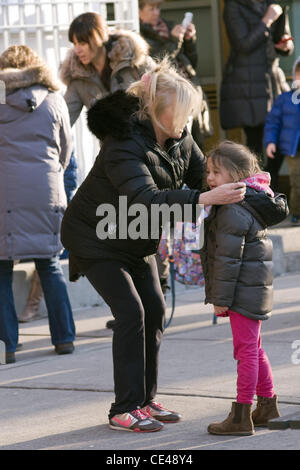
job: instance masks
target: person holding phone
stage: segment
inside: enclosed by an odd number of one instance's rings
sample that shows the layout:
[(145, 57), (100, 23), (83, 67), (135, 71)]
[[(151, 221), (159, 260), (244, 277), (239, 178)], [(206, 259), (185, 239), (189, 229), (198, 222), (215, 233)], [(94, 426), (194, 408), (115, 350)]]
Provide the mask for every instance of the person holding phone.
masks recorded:
[[(211, 135), (213, 131), (207, 99), (203, 90), (196, 72), (198, 58), (196, 44), (196, 30), (195, 25), (191, 22), (183, 22), (179, 24), (161, 18), (160, 13), (160, 6), (163, 0), (139, 0), (140, 33), (150, 46), (150, 55), (154, 58), (160, 59), (168, 55), (176, 67), (180, 74), (193, 83), (196, 87), (200, 96), (200, 108), (198, 113), (192, 124), (192, 135), (199, 147), (203, 150), (205, 136)], [(188, 15), (187, 18), (192, 17)]]
[(220, 117), (222, 128), (227, 129), (242, 127), (245, 131), (247, 146), (262, 159), (263, 151), (263, 133), (266, 116), (277, 96), (286, 90), (286, 82), (282, 79), (283, 73), (279, 66), (279, 60), (277, 54), (288, 55), (293, 52), (294, 47), (287, 21), (280, 40), (277, 39), (280, 19), (283, 11), (280, 5), (270, 0), (225, 0), (224, 15), (224, 20), (231, 48), (230, 55), (226, 65), (221, 87)]

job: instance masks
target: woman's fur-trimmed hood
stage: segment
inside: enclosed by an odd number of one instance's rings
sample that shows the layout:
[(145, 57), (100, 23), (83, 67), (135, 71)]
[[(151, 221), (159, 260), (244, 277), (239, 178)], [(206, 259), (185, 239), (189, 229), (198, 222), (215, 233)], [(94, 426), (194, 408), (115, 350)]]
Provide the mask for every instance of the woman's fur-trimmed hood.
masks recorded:
[(46, 87), (50, 91), (56, 92), (60, 90), (60, 86), (59, 82), (55, 80), (49, 67), (45, 64), (41, 64), (39, 65), (31, 66), (24, 68), (20, 69), (14, 68), (8, 68), (0, 70), (0, 80), (5, 83), (5, 87), (7, 92), (14, 90), (25, 88), (28, 88), (35, 85), (41, 85)]
[(139, 99), (136, 97), (127, 93), (123, 90), (119, 90), (101, 99), (96, 101), (87, 114), (87, 120), (89, 129), (99, 140), (103, 141), (106, 136), (111, 136), (117, 139), (127, 139), (131, 131), (132, 121), (134, 114), (138, 111), (139, 105)]
[[(149, 51), (149, 46), (145, 40), (138, 34), (131, 31), (121, 30), (110, 32), (110, 38), (107, 44), (111, 43), (111, 49), (107, 51), (113, 73), (124, 65), (124, 66), (139, 67), (147, 58)], [(94, 72), (94, 68), (90, 66), (84, 66), (80, 61), (72, 48), (68, 53), (66, 58), (61, 66), (60, 75), (61, 79), (65, 85), (69, 86), (70, 82), (74, 79), (88, 79)]]

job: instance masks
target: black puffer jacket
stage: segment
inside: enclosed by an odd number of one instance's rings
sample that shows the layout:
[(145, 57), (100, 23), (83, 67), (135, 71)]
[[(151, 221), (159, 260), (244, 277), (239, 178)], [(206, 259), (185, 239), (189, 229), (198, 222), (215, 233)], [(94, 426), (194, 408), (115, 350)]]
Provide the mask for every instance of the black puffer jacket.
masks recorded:
[[(133, 266), (144, 265), (147, 256), (156, 253), (160, 236), (156, 239), (122, 239), (118, 236), (119, 212), (119, 196), (126, 196), (128, 208), (137, 203), (142, 204), (149, 210), (153, 204), (164, 204), (171, 205), (177, 202), (183, 208), (185, 204), (191, 204), (195, 210), (202, 187), (205, 171), (205, 158), (186, 130), (181, 139), (167, 141), (168, 151), (163, 150), (156, 142), (154, 131), (150, 121), (139, 121), (134, 115), (138, 105), (138, 99), (128, 95), (121, 90), (95, 103), (88, 113), (88, 122), (90, 130), (102, 141), (101, 150), (92, 169), (72, 200), (65, 214), (62, 225), (62, 242), (70, 253), (70, 278), (75, 281), (80, 271), (71, 261), (74, 257), (91, 260), (115, 258), (129, 262)], [(100, 240), (96, 233), (96, 226), (105, 216), (96, 216), (97, 207), (102, 204), (111, 204), (116, 211), (115, 239)], [(185, 182), (192, 190), (181, 190)], [(128, 218), (128, 224), (136, 217)]]
[[(279, 67), (279, 61), (277, 57), (277, 52), (282, 55), (286, 55), (294, 51), (284, 52), (275, 49), (273, 38), (276, 27), (276, 22), (268, 29), (265, 24), (261, 21), (269, 5), (275, 2), (271, 0), (266, 0), (262, 2), (255, 0), (225, 0), (224, 20), (231, 47), (230, 55), (224, 71), (221, 89), (220, 116), (221, 126), (225, 129), (240, 127), (264, 125), (267, 114), (276, 98), (282, 92), (282, 71)], [(288, 35), (291, 31), (286, 31)]]
[(213, 206), (211, 213), (205, 221), (205, 243), (200, 253), (205, 279), (206, 298), (205, 303), (211, 303), (218, 306), (227, 306), (232, 310), (252, 319), (263, 320), (268, 318), (272, 309), (273, 297), (272, 248), (272, 242), (267, 235), (267, 227), (280, 222), (288, 215), (288, 210), (285, 195), (279, 195), (273, 198), (264, 193), (247, 187), (245, 200), (241, 203), (221, 206)]

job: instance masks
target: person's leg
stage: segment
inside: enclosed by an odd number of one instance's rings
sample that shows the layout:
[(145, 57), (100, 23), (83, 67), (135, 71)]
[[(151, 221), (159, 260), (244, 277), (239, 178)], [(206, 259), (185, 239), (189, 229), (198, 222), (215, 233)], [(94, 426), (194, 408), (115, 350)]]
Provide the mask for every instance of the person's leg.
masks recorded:
[(75, 327), (72, 310), (62, 269), (58, 257), (56, 257), (49, 259), (34, 259), (39, 276), (44, 294), (49, 320), (49, 326), (51, 335), (52, 343), (55, 346), (73, 342), (75, 338)]
[(12, 285), (13, 279), (13, 261), (9, 260), (0, 260), (0, 340), (5, 343), (7, 353), (15, 353), (18, 342), (18, 320), (15, 308)]
[(110, 419), (115, 415), (131, 411), (143, 405), (145, 398), (145, 344), (144, 321), (144, 310), (142, 302), (134, 284), (130, 271), (125, 264), (117, 260), (104, 260), (96, 263), (84, 273), (86, 277), (110, 308), (115, 319), (113, 331), (113, 357), (115, 392), (115, 403), (112, 404), (109, 416)]
[(257, 385), (256, 390), (256, 395), (271, 398), (274, 396), (274, 391), (273, 378), (271, 366), (267, 355), (264, 350), (261, 346), (261, 337), (259, 334), (258, 346), (259, 368)]
[(257, 398), (257, 405), (252, 414), (252, 419), (255, 426), (266, 427), (268, 424), (268, 420), (276, 418), (280, 416), (278, 405), (278, 398), (274, 391), (273, 379), (271, 366), (268, 358), (265, 352), (261, 346), (261, 338), (260, 336), (258, 345), (259, 349), (259, 366), (258, 381), (256, 390)]
[(145, 404), (147, 404), (155, 397), (157, 390), (158, 364), (159, 362), (159, 352), (163, 334), (165, 313), (165, 300), (161, 289), (157, 266), (154, 256), (149, 263), (143, 277), (134, 277), (134, 284), (141, 299), (143, 305), (145, 316), (145, 334), (146, 384), (146, 389)]
[(224, 421), (219, 423), (211, 423), (208, 427), (208, 432), (212, 434), (221, 435), (250, 435), (254, 434), (254, 427), (251, 412), (252, 405), (254, 398), (258, 377), (258, 340), (260, 328), (260, 321), (249, 319), (238, 313), (228, 310), (233, 335), (234, 357), (237, 361), (237, 396), (236, 401), (232, 403), (232, 408), (230, 413)]
[(165, 319), (165, 309), (166, 307), (164, 297), (161, 289), (157, 263), (154, 256), (149, 263), (149, 265), (143, 277), (135, 277), (134, 282), (143, 304), (145, 315), (145, 342), (146, 368), (145, 372), (146, 376), (146, 392), (143, 410), (153, 418), (165, 423), (176, 423), (181, 419), (181, 415), (176, 412), (166, 408), (155, 400), (157, 390), (157, 386), (159, 359), (159, 352), (163, 335)]
[(228, 311), (230, 320), (233, 337), (234, 353), (234, 357), (237, 361), (237, 395), (236, 402), (241, 403), (252, 404), (255, 396), (258, 379), (259, 367), (259, 360), (258, 347), (261, 323), (260, 321), (254, 320), (232, 311)]
[(43, 297), (43, 293), (39, 277), (36, 268), (34, 272), (32, 278), (30, 291), (24, 309), (18, 317), (19, 323), (28, 322), (40, 318), (40, 304)]
[(290, 200), (289, 204), (292, 215), (299, 219), (300, 217), (300, 154), (295, 157), (286, 156), (286, 160), (288, 165), (291, 190), (290, 196)]
[(285, 157), (283, 157), (285, 156), (278, 151), (275, 154), (275, 158), (271, 159), (272, 158), (267, 158), (266, 166), (265, 167), (265, 171), (269, 172), (271, 177), (271, 187), (274, 192), (278, 192), (279, 188), (279, 172)]
[(244, 129), (246, 136), (246, 144), (252, 152), (253, 152), (258, 156), (259, 162), (262, 166), (264, 166), (263, 164), (264, 160), (263, 143), (264, 125), (257, 125), (259, 126), (251, 127), (244, 127)]

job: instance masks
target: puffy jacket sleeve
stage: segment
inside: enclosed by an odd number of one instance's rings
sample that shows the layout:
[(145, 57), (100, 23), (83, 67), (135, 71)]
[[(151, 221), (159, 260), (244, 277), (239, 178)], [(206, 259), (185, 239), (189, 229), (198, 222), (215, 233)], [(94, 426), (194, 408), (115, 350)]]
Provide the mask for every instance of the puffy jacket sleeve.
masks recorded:
[(241, 14), (238, 2), (234, 1), (227, 1), (224, 10), (224, 20), (231, 45), (235, 50), (245, 54), (249, 54), (262, 43), (266, 41), (270, 34), (270, 32), (266, 25), (261, 21), (258, 22), (250, 32), (249, 29), (249, 25)]
[(70, 122), (72, 127), (79, 117), (81, 112), (83, 108), (83, 102), (78, 91), (77, 90), (77, 84), (76, 80), (73, 80), (69, 85), (66, 92), (64, 97), (67, 105), (70, 117)]
[(282, 125), (282, 110), (284, 98), (284, 93), (276, 99), (273, 106), (271, 110), (268, 114), (266, 120), (264, 130), (264, 143), (265, 149), (268, 144), (272, 143), (277, 144), (279, 139), (280, 134)]
[(160, 190), (157, 186), (149, 169), (144, 161), (141, 148), (131, 140), (125, 141), (111, 141), (108, 143), (104, 143), (102, 148), (104, 160), (104, 167), (107, 176), (120, 195), (128, 197), (128, 205), (139, 203), (145, 205), (149, 210), (152, 204), (166, 204), (170, 206), (176, 203), (181, 205), (183, 210), (185, 204), (194, 204), (195, 196), (200, 192), (197, 190)]
[(252, 223), (252, 218), (250, 214), (237, 205), (224, 205), (218, 209), (216, 217), (216, 248), (214, 258), (213, 276), (211, 280), (212, 289), (211, 300), (214, 305), (221, 306), (226, 306), (230, 307), (233, 303), (236, 285), (238, 280), (241, 267), (246, 235), (250, 228)]
[(64, 99), (61, 95), (57, 94), (57, 99), (59, 104), (58, 109), (59, 107), (59, 125), (60, 153), (59, 158), (62, 165), (64, 169), (66, 169), (70, 161), (71, 154), (73, 149), (73, 145), (72, 134), (68, 109)]

